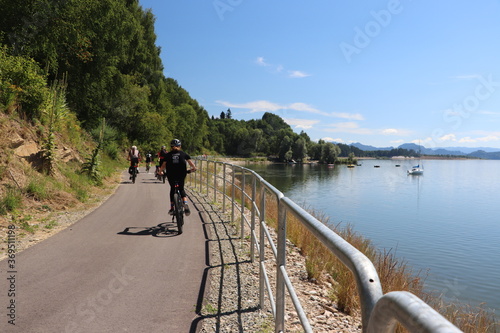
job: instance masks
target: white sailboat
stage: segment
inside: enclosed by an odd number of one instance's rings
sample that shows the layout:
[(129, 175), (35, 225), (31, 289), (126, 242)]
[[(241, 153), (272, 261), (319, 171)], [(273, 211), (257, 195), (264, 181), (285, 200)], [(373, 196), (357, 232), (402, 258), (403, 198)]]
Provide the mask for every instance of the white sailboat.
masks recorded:
[(408, 174), (411, 175), (422, 175), (424, 170), (422, 165), (422, 167), (419, 165), (421, 164), (414, 166), (409, 170), (407, 170)]
[[(424, 171), (423, 166), (420, 165), (420, 162), (418, 165), (414, 166), (409, 170), (407, 170), (409, 176), (410, 175), (422, 175)], [(419, 146), (418, 144), (419, 149), (418, 153), (420, 158), (421, 149), (420, 142), (419, 140)]]

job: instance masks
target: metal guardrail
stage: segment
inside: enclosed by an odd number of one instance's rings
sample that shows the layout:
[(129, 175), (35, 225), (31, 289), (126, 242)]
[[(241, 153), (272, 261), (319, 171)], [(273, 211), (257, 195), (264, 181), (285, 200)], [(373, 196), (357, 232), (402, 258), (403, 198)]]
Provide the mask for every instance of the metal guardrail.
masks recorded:
[[(423, 301), (411, 293), (400, 291), (383, 294), (379, 277), (372, 262), (363, 254), (325, 225), (284, 195), (255, 172), (243, 167), (227, 163), (200, 159), (196, 159), (198, 171), (190, 176), (190, 180), (199, 191), (213, 191), (214, 200), (221, 196), (224, 213), (229, 199), (231, 210), (231, 222), (235, 222), (235, 214), (238, 209), (240, 216), (240, 238), (244, 237), (245, 227), (249, 228), (251, 236), (251, 261), (255, 261), (255, 248), (259, 253), (259, 302), (262, 309), (265, 305), (265, 294), (267, 293), (275, 320), (275, 332), (285, 332), (285, 292), (288, 291), (305, 333), (313, 331), (291, 283), (286, 268), (286, 242), (287, 214), (292, 214), (345, 265), (351, 270), (355, 278), (360, 299), (363, 332), (376, 333), (394, 332), (397, 322), (401, 323), (409, 332), (420, 332), (437, 333), (461, 331)], [(268, 194), (275, 197), (278, 207), (277, 246), (271, 237), (266, 222), (266, 198)], [(275, 295), (273, 294), (265, 264), (266, 259), (264, 250), (267, 242), (270, 246), (277, 264)], [(251, 216), (249, 222), (245, 214), (247, 201), (249, 203)], [(228, 182), (231, 188), (231, 194), (227, 195)], [(240, 202), (237, 201), (236, 191), (238, 191)], [(259, 234), (256, 233), (257, 222), (259, 226)]]

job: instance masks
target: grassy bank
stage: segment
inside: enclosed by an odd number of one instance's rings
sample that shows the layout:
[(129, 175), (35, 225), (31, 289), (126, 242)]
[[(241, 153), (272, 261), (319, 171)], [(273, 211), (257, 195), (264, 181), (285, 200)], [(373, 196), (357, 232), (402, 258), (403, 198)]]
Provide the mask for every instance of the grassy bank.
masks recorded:
[[(60, 218), (78, 211), (88, 210), (98, 205), (104, 197), (113, 192), (119, 180), (117, 170), (123, 169), (125, 163), (116, 156), (112, 158), (103, 150), (96, 152), (97, 143), (86, 133), (80, 129), (74, 118), (68, 117), (61, 121), (51, 137), (53, 146), (50, 158), (50, 168), (45, 167), (48, 160), (46, 145), (49, 128), (41, 123), (26, 121), (14, 114), (0, 113), (0, 182), (0, 258), (5, 255), (8, 228), (16, 227), (20, 250), (46, 238), (63, 227)], [(85, 166), (93, 164), (93, 173), (86, 172)], [(90, 161), (93, 154), (97, 156), (91, 164)]]

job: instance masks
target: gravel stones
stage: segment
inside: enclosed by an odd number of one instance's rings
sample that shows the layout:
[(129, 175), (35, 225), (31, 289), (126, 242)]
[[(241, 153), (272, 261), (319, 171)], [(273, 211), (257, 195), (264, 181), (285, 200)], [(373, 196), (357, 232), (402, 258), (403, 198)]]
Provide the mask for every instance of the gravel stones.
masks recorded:
[[(240, 239), (239, 222), (231, 223), (229, 215), (223, 214), (220, 206), (209, 197), (190, 191), (190, 197), (198, 210), (202, 212), (202, 218), (208, 236), (209, 250), (209, 286), (199, 315), (202, 320), (200, 332), (274, 332), (274, 321), (268, 296), (266, 292), (264, 307), (259, 308), (259, 262), (257, 250), (253, 263), (250, 257), (250, 238), (247, 226), (244, 239)], [(308, 281), (305, 266), (305, 258), (300, 255), (299, 249), (287, 241), (287, 271), (314, 332), (361, 332), (361, 318), (349, 316), (339, 311), (328, 296), (333, 284), (327, 282), (321, 283)], [(285, 332), (304, 332), (291, 300), (287, 293), (285, 316)], [(266, 249), (266, 267), (274, 294), (276, 266), (269, 245)]]

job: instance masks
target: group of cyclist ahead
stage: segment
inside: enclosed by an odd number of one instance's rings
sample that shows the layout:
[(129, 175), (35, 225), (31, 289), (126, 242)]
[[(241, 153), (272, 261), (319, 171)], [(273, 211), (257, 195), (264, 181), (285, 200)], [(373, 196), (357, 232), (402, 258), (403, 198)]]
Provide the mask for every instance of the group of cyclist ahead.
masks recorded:
[[(170, 207), (169, 214), (173, 216), (174, 210), (174, 195), (176, 190), (180, 192), (182, 199), (185, 216), (191, 215), (187, 200), (187, 196), (184, 188), (184, 184), (187, 173), (196, 171), (196, 167), (191, 158), (187, 153), (181, 150), (181, 141), (177, 139), (173, 139), (170, 144), (171, 149), (168, 152), (163, 145), (157, 155), (159, 163), (156, 167), (156, 175), (159, 176), (166, 177), (170, 186)], [(127, 157), (130, 162), (129, 174), (133, 180), (134, 172), (138, 172), (138, 164), (141, 159), (141, 155), (136, 146), (132, 146)], [(149, 167), (154, 158), (149, 151), (146, 155), (146, 170), (149, 171)], [(190, 166), (189, 172), (186, 167), (186, 163)]]

